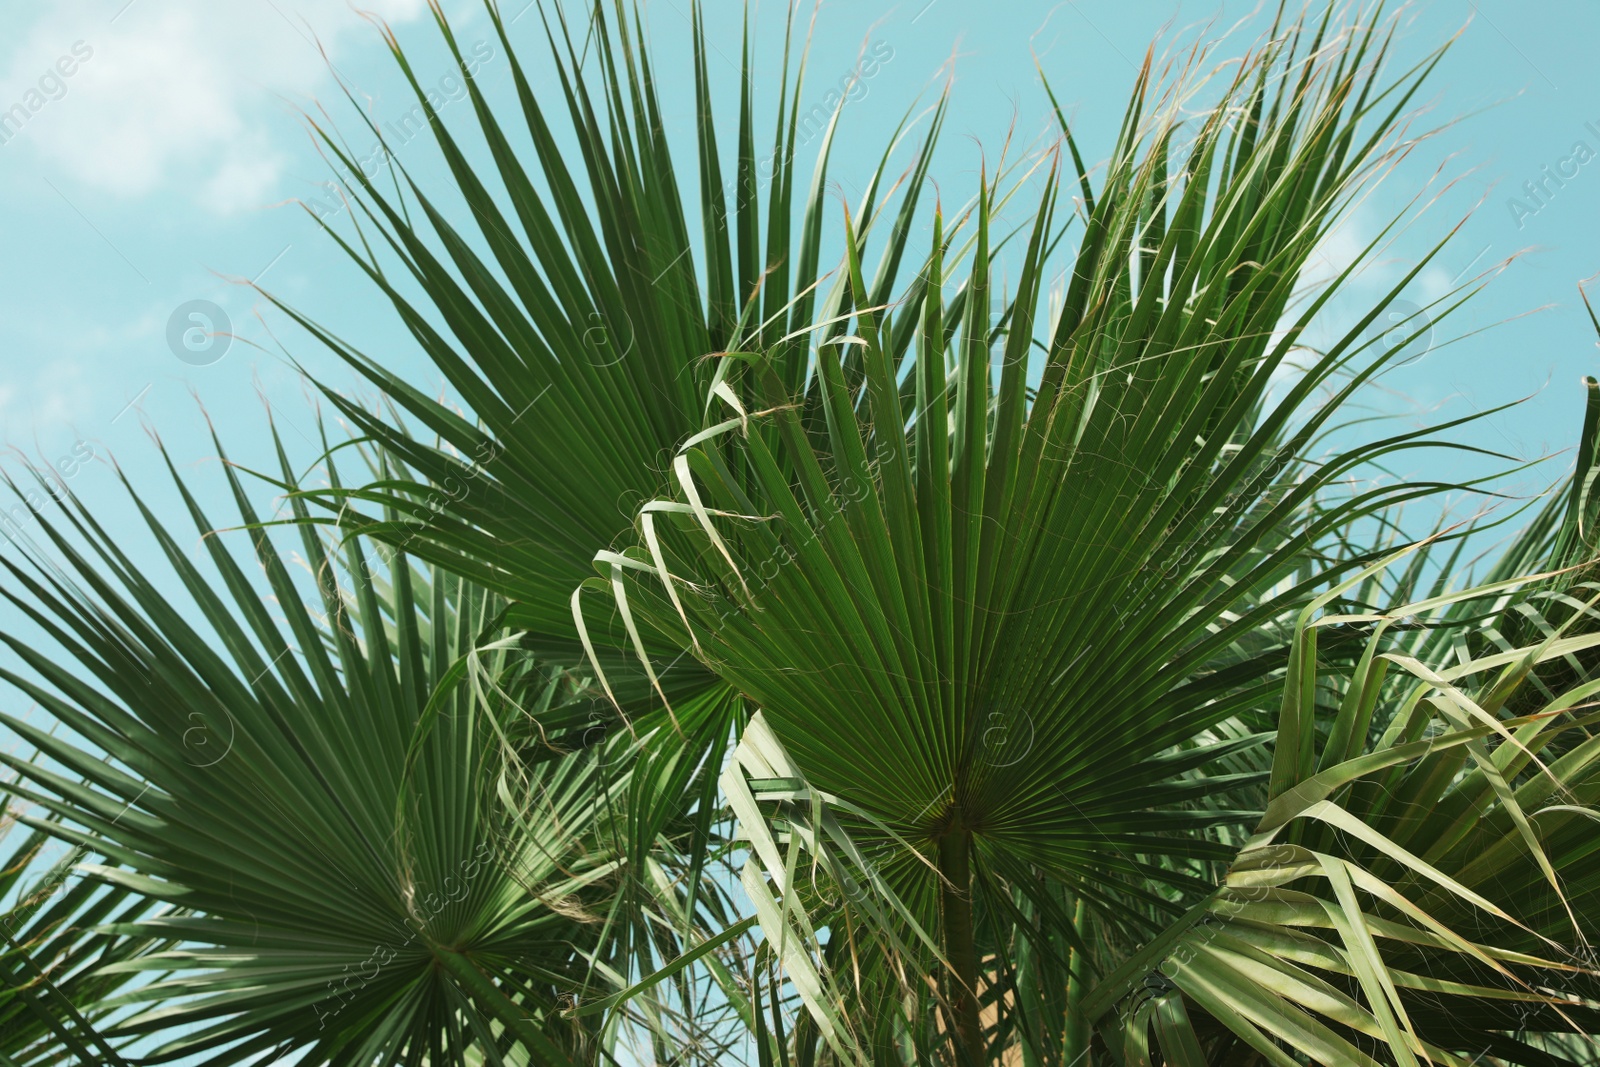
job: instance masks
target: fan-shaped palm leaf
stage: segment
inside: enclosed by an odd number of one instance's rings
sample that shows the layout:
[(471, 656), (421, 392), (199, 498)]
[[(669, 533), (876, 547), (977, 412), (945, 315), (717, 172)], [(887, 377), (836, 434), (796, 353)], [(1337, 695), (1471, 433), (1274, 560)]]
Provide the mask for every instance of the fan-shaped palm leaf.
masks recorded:
[[(1561, 1064), (1515, 1031), (1561, 1032), (1587, 1037), (1600, 1023), (1600, 974), (1587, 939), (1600, 888), (1593, 806), (1600, 797), (1600, 745), (1593, 737), (1595, 680), (1535, 700), (1528, 714), (1508, 713), (1538, 666), (1594, 648), (1600, 637), (1554, 632), (1542, 643), (1435, 668), (1390, 647), (1385, 631), (1405, 617), (1436, 617), (1449, 605), (1504, 591), (1510, 583), (1498, 583), (1369, 615), (1304, 614), (1285, 687), (1269, 803), (1263, 820), (1229, 869), (1226, 883), (1104, 980), (1086, 1003), (1124, 1059), (1141, 1060), (1157, 1045), (1170, 1062), (1210, 1062), (1235, 1038), (1273, 1064), (1294, 1064), (1293, 1049), (1321, 1064), (1468, 1064), (1489, 1053), (1506, 1063)], [(1337, 716), (1320, 731), (1313, 715), (1317, 633), (1348, 625), (1372, 626), (1366, 652), (1350, 677), (1336, 680)], [(1561, 753), (1552, 744), (1565, 734), (1576, 740)], [(1197, 1008), (1211, 1029), (1191, 1018)]]
[[(580, 681), (534, 663), (505, 636), (496, 597), (395, 555), (386, 567), (364, 558), (357, 539), (332, 556), (312, 524), (302, 524), (303, 577), (297, 581), (230, 466), (227, 476), (271, 596), (266, 600), (224, 542), (188, 490), (173, 473), (214, 570), (208, 576), (136, 494), (134, 499), (188, 600), (174, 600), (132, 562), (117, 539), (78, 503), (41, 527), (68, 568), (6, 560), (13, 583), (3, 594), (61, 646), (62, 656), (5, 636), (30, 672), (5, 675), (83, 739), (73, 744), (12, 718), (6, 721), (59, 766), (5, 757), (31, 783), (26, 795), (78, 828), (55, 831), (117, 862), (98, 874), (112, 883), (184, 910), (143, 918), (127, 914), (115, 931), (178, 942), (171, 950), (113, 963), (101, 973), (156, 970), (171, 976), (135, 986), (122, 999), (153, 1008), (115, 1026), (115, 1036), (162, 1034), (158, 1059), (221, 1050), (233, 1060), (306, 1048), (321, 1063), (496, 1061), (518, 1045), (538, 1063), (576, 1063), (594, 1036), (558, 1018), (559, 1005), (615, 985), (596, 965), (622, 976), (672, 955), (672, 931), (650, 932), (637, 876), (664, 835), (685, 833), (680, 800), (700, 794), (696, 765), (624, 736), (562, 760), (528, 737), (582, 726), (587, 700), (571, 700)], [(729, 732), (727, 703), (707, 702), (680, 714), (687, 735)], [(644, 840), (614, 837), (614, 821)]]
[[(1044, 871), (1119, 936), (1137, 944), (1206, 891), (1205, 864), (1232, 853), (1196, 831), (1253, 818), (1248, 812), (1187, 804), (1202, 787), (1217, 794), (1238, 781), (1198, 785), (1184, 775), (1237, 744), (1191, 745), (1276, 689), (1290, 644), (1274, 635), (1337, 569), (1303, 573), (1313, 550), (1334, 528), (1435, 488), (1418, 482), (1333, 500), (1319, 495), (1348, 470), (1426, 440), (1412, 432), (1311, 461), (1304, 451), (1351, 393), (1384, 366), (1359, 340), (1379, 308), (1272, 395), (1298, 338), (1341, 280), (1301, 311), (1290, 311), (1295, 282), (1357, 183), (1382, 162), (1387, 136), (1427, 65), (1386, 88), (1375, 80), (1385, 46), (1364, 30), (1337, 37), (1324, 24), (1285, 31), (1242, 67), (1182, 143), (1173, 102), (1152, 106), (1142, 81), (1102, 186), (1092, 197), (1070, 284), (1052, 317), (1042, 308), (1046, 255), (1057, 239), (1058, 178), (1052, 172), (1023, 255), (1017, 295), (999, 332), (986, 317), (997, 186), (986, 185), (948, 232), (936, 213), (933, 249), (909, 311), (883, 316), (862, 276), (860, 233), (848, 226), (839, 324), (821, 327), (810, 388), (797, 394), (760, 338), (721, 358), (708, 400), (723, 417), (678, 446), (674, 492), (641, 508), (635, 546), (595, 556), (603, 578), (585, 583), (613, 603), (648, 672), (653, 634), (668, 634), (757, 705), (811, 784), (920, 845), (923, 855), (896, 859), (906, 899), (930, 924), (938, 914), (952, 971), (950, 1024), (968, 1062), (984, 1062), (977, 989), (979, 946), (973, 893), (1024, 891)], [(947, 262), (971, 254), (966, 283), (951, 308), (942, 299)], [(1035, 341), (1045, 350), (1037, 393), (1027, 386)], [(1324, 404), (1306, 403), (1340, 372), (1350, 376)], [(903, 374), (895, 353), (916, 353)]]

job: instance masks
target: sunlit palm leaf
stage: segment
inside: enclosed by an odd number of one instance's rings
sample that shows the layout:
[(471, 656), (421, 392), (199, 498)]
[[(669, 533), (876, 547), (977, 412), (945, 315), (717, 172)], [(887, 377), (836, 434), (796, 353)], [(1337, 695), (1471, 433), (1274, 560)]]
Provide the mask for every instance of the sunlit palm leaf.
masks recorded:
[[(394, 160), (404, 197), (387, 193), (366, 177), (334, 136), (317, 126), (332, 160), (355, 179), (350, 190), (363, 217), (356, 237), (335, 236), (385, 295), (473, 413), (469, 422), (291, 309), (284, 309), (359, 369), (448, 447), (429, 447), (330, 391), (345, 415), (437, 485), (461, 485), (420, 533), (348, 511), (340, 521), (449, 566), (513, 600), (513, 618), (544, 640), (571, 639), (568, 601), (572, 586), (588, 572), (593, 551), (627, 529), (634, 507), (671, 478), (662, 461), (701, 422), (715, 365), (704, 358), (732, 342), (736, 321), (770, 341), (811, 320), (829, 137), (825, 139), (801, 226), (792, 217), (797, 84), (780, 83), (769, 219), (761, 226), (747, 53), (734, 202), (726, 200), (712, 118), (702, 25), (698, 25), (694, 68), (701, 176), (696, 228), (661, 127), (653, 71), (625, 7), (596, 3), (575, 28), (561, 6), (542, 7), (559, 93), (538, 95), (493, 3), (486, 6), (514, 77), (516, 104), (499, 113), (485, 100), (437, 7), (438, 25), (466, 76), (478, 129), (470, 136), (436, 118), (397, 41), (389, 43), (425, 111), (471, 220), (448, 220)], [(796, 338), (778, 346), (784, 378), (798, 385), (805, 375), (808, 346)], [(407, 513), (429, 515), (425, 502), (379, 485), (366, 494)], [(438, 315), (425, 314), (386, 273), (392, 257)], [(689, 236), (698, 227), (705, 240), (705, 294)], [(924, 149), (904, 196), (914, 206), (927, 169)], [(486, 173), (465, 158), (468, 146), (488, 152), (496, 167)], [(550, 110), (550, 97), (580, 150), (574, 158)], [(898, 219), (890, 247), (903, 248), (911, 219)], [(891, 266), (879, 283), (885, 293), (895, 278)]]
[[(1321, 1064), (1441, 1062), (1464, 1067), (1487, 1053), (1511, 1063), (1554, 1063), (1519, 1039), (1526, 1030), (1589, 1034), (1600, 1024), (1600, 974), (1587, 939), (1600, 896), (1594, 805), (1600, 797), (1600, 746), (1594, 739), (1596, 682), (1576, 686), (1514, 718), (1505, 711), (1536, 665), (1594, 648), (1600, 637), (1553, 635), (1548, 642), (1435, 669), (1390, 648), (1385, 632), (1402, 617), (1437, 614), (1448, 599), (1400, 606), (1382, 616), (1305, 615), (1285, 688), (1271, 805), (1220, 889), (1107, 979), (1088, 1002), (1111, 1042), (1126, 1051), (1156, 1045), (1181, 1061), (1186, 1045), (1217, 1056), (1232, 1034), (1270, 1062), (1290, 1064), (1295, 1049)], [(1330, 729), (1301, 744), (1314, 723), (1305, 696), (1317, 688), (1316, 635), (1327, 627), (1376, 624), (1357, 671), (1335, 682), (1342, 702)], [(1461, 601), (1504, 590), (1502, 585), (1454, 594)], [(1579, 742), (1552, 759), (1553, 742), (1566, 735)]]

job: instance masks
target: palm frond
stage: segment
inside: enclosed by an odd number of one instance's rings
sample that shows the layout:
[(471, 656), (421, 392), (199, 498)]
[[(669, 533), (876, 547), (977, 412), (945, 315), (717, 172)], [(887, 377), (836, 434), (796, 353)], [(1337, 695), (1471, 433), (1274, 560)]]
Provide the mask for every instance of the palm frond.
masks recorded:
[[(1320, 1064), (1445, 1063), (1464, 1067), (1488, 1053), (1507, 1063), (1556, 1063), (1523, 1039), (1528, 1031), (1589, 1036), (1600, 1021), (1600, 977), (1588, 938), (1600, 885), (1593, 822), (1600, 793), (1600, 746), (1594, 739), (1596, 681), (1577, 685), (1519, 715), (1507, 711), (1538, 665), (1595, 647), (1600, 636), (1555, 634), (1538, 644), (1443, 667), (1425, 664), (1393, 648), (1386, 631), (1401, 619), (1505, 589), (1498, 583), (1372, 615), (1303, 614), (1284, 693), (1270, 802), (1254, 834), (1232, 863), (1224, 884), (1104, 980), (1086, 1005), (1123, 1058), (1149, 1056), (1153, 1047), (1179, 1062), (1212, 1062), (1231, 1041), (1240, 1040), (1270, 1063), (1293, 1064), (1292, 1050)], [(1316, 661), (1317, 634), (1352, 624), (1371, 628), (1358, 669), (1335, 681), (1340, 710), (1326, 731), (1316, 730), (1308, 697), (1323, 682)], [(1559, 756), (1551, 746), (1565, 735), (1578, 742)]]
[(153, 901), (100, 879), (81, 877), (76, 868), (88, 855), (82, 848), (52, 859), (52, 832), (59, 824), (58, 818), (46, 818), (29, 827), (20, 812), (8, 810), (0, 822), (0, 840), (10, 845), (0, 860), (0, 933), (5, 945), (0, 960), (0, 1054), (10, 1063), (28, 1065), (54, 1062), (64, 1054), (86, 1062), (125, 1063), (117, 1045), (104, 1036), (112, 997), (128, 982), (128, 976), (109, 973), (105, 966), (150, 953), (160, 942), (113, 933), (106, 928), (135, 920), (151, 910)]
[[(62, 820), (55, 833), (111, 859), (95, 872), (122, 892), (182, 910), (123, 917), (108, 930), (173, 943), (173, 948), (110, 962), (102, 976), (167, 972), (106, 1002), (148, 1008), (115, 1024), (113, 1039), (163, 1035), (154, 1061), (199, 1054), (271, 1059), (297, 1047), (324, 1062), (408, 1061), (474, 1054), (496, 1059), (518, 1044), (543, 1063), (576, 1062), (593, 1037), (559, 1015), (564, 1002), (615, 987), (606, 975), (654, 965), (673, 939), (646, 938), (638, 875), (665, 836), (687, 833), (681, 814), (708, 771), (643, 737), (614, 736), (561, 759), (542, 758), (548, 736), (585, 713), (584, 680), (529, 659), (505, 629), (503, 601), (399, 553), (382, 564), (355, 538), (330, 547), (299, 501), (290, 504), (301, 534), (296, 559), (271, 539), (236, 467), (225, 466), (243, 534), (219, 534), (181, 477), (172, 476), (212, 566), (205, 572), (130, 484), (129, 491), (187, 600), (176, 600), (130, 560), (122, 542), (77, 501), (39, 527), (66, 567), (53, 567), (41, 550), (4, 563), (13, 582), (3, 594), (60, 646), (59, 654), (4, 636), (27, 670), (4, 675), (83, 739), (72, 743), (12, 717), (5, 721), (49, 759), (2, 757), (29, 783), (16, 791)], [(729, 703), (708, 700), (679, 714), (686, 732), (727, 735)], [(225, 542), (248, 535), (263, 591)], [(644, 830), (644, 840), (615, 841), (612, 823)], [(631, 907), (608, 922), (594, 909), (621, 900)], [(294, 484), (283, 451), (281, 484)], [(608, 768), (607, 752), (629, 757)]]

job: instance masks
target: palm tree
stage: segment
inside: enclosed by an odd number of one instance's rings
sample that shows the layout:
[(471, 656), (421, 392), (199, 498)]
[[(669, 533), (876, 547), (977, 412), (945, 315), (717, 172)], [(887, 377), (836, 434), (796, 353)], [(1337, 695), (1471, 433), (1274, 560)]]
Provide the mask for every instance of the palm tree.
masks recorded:
[[(992, 161), (967, 203), (924, 202), (945, 101), (904, 119), (857, 202), (829, 222), (830, 122), (805, 193), (794, 192), (804, 50), (786, 49), (763, 215), (748, 30), (728, 200), (701, 9), (693, 7), (696, 181), (679, 180), (639, 11), (595, 0), (581, 18), (541, 5), (560, 101), (535, 95), (495, 3), (485, 5), (513, 75), (514, 100), (490, 105), (436, 4), (437, 28), (467, 77), (476, 132), (443, 123), (390, 35), (454, 181), (428, 191), (393, 158), (393, 193), (369, 178), (326, 124), (312, 122), (357, 209), (351, 232), (330, 229), (471, 410), (462, 415), (288, 305), (277, 305), (385, 393), (389, 411), (324, 388), (373, 470), (366, 483), (309, 485), (285, 459), (267, 480), (289, 496), (288, 517), (262, 519), (233, 468), (227, 475), (276, 606), (270, 611), (180, 482), (216, 575), (202, 574), (148, 509), (150, 527), (215, 642), (175, 611), (79, 504), (45, 531), (76, 577), (16, 565), (14, 601), (57, 638), (91, 679), (12, 639), (34, 676), (8, 676), (110, 760), (35, 730), (26, 735), (67, 773), (13, 760), (40, 802), (118, 865), (104, 877), (176, 908), (135, 926), (176, 946), (108, 969), (171, 972), (124, 995), (160, 1007), (115, 1025), (116, 1036), (164, 1035), (158, 1059), (199, 1052), (227, 1060), (305, 1049), (315, 1062), (616, 1062), (629, 1033), (645, 1033), (659, 1062), (723, 1061), (731, 1027), (762, 1063), (1136, 1064), (1581, 1063), (1599, 992), (1584, 945), (1596, 890), (1590, 603), (1592, 417), (1565, 511), (1545, 509), (1478, 587), (1462, 590), (1461, 528), (1402, 551), (1397, 508), (1457, 484), (1361, 481), (1381, 462), (1446, 442), (1456, 423), (1353, 443), (1346, 403), (1395, 359), (1365, 338), (1426, 259), (1325, 351), (1303, 341), (1360, 263), (1307, 296), (1306, 268), (1355, 195), (1408, 151), (1407, 109), (1442, 52), (1390, 78), (1391, 22), (1278, 16), (1258, 47), (1230, 67), (1201, 45), (1161, 69), (1147, 56), (1108, 163), (1091, 173), (1061, 109), (1059, 144)], [(276, 526), (297, 526), (307, 577), (285, 567)], [(1470, 285), (1426, 309), (1435, 324), (1472, 293)], [(1015, 269), (1016, 290), (994, 293), (999, 264)]]
[[(1352, 391), (1385, 365), (1359, 343), (1371, 315), (1326, 352), (1309, 353), (1297, 380), (1273, 397), (1272, 384), (1327, 293), (1297, 311), (1293, 289), (1347, 195), (1387, 151), (1384, 138), (1428, 64), (1387, 88), (1375, 81), (1384, 46), (1359, 29), (1329, 50), (1326, 22), (1279, 35), (1217, 92), (1219, 104), (1180, 140), (1175, 96), (1152, 108), (1141, 83), (1100, 189), (1084, 188), (1084, 233), (1059, 310), (1047, 322), (1037, 309), (1046, 253), (1060, 234), (1054, 172), (1028, 230), (1016, 296), (998, 330), (987, 319), (993, 216), (1006, 188), (985, 183), (948, 233), (936, 208), (931, 252), (910, 296), (889, 307), (863, 279), (862, 228), (846, 224), (844, 261), (803, 391), (789, 386), (783, 352), (751, 338), (720, 357), (715, 422), (679, 446), (673, 486), (641, 508), (635, 537), (598, 555), (592, 594), (610, 603), (649, 674), (651, 633), (693, 653), (757, 706), (789, 768), (770, 782), (800, 811), (828, 806), (868, 860), (880, 905), (858, 921), (830, 911), (791, 927), (769, 899), (768, 941), (830, 929), (822, 970), (849, 971), (834, 994), (810, 977), (795, 984), (837, 1056), (887, 1062), (919, 1025), (896, 1008), (912, 993), (943, 1012), (921, 1028), (926, 1049), (948, 1038), (958, 1063), (989, 1063), (1009, 1035), (982, 1020), (990, 1004), (1041, 1061), (1049, 1049), (1070, 1063), (1088, 1046), (1082, 1034), (1060, 1035), (1018, 994), (1021, 950), (1079, 953), (1099, 981), (1075, 1004), (1068, 970), (1066, 1021), (1100, 1021), (1133, 981), (1154, 982), (1177, 937), (1220, 904), (1213, 877), (1262, 878), (1258, 849), (1303, 833), (1274, 803), (1301, 795), (1320, 768), (1368, 767), (1388, 756), (1364, 748), (1372, 721), (1356, 672), (1338, 718), (1314, 716), (1313, 611), (1344, 591), (1362, 557), (1318, 560), (1314, 551), (1336, 528), (1369, 519), (1428, 486), (1322, 496), (1342, 472), (1421, 441), (1409, 433), (1308, 462), (1306, 449)], [(1361, 1016), (1333, 1010), (1331, 983), (1265, 1007), (1248, 1001), (1253, 981), (1282, 994), (1285, 969), (1205, 976), (1144, 1001), (1104, 1043), (1124, 1061), (1142, 1062), (1150, 1024), (1165, 1023), (1164, 1057), (1204, 1055), (1180, 1009), (1189, 998), (1257, 1054), (1292, 1063), (1287, 1046), (1327, 1063), (1364, 1062), (1355, 1037), (1377, 1038), (1400, 1064), (1424, 1055), (1466, 1064), (1488, 1024), (1439, 1005), (1436, 1030), (1400, 1002), (1397, 972), (1379, 974), (1369, 928), (1396, 918), (1355, 908), (1346, 871), (1331, 869), (1344, 943), (1326, 951)], [(1504, 803), (1503, 846), (1559, 896), (1562, 886), (1506, 783), (1470, 782), (1472, 806), (1422, 760), (1419, 805), (1490, 817), (1489, 797)], [(1219, 757), (1240, 752), (1266, 695), (1286, 692), (1266, 766), (1216, 774)], [(1427, 932), (1427, 910), (1408, 910), (1404, 876), (1435, 871), (1434, 866), (1372, 865), (1362, 886)], [(791, 900), (789, 861), (773, 846), (750, 857), (746, 886)], [(933, 929), (943, 997), (927, 997), (903, 948)], [(1394, 860), (1411, 856), (1383, 846), (1382, 806), (1328, 823)], [(1407, 741), (1426, 725), (1411, 696), (1376, 721)], [(970, 256), (961, 308), (943, 306), (947, 261)], [(1591, 772), (1580, 758), (1548, 773), (1571, 802)], [(1574, 911), (1564, 950), (1520, 962), (1565, 967), (1586, 935)], [(1271, 885), (1319, 875), (1297, 843)], [(1450, 863), (1465, 866), (1484, 842), (1446, 831)], [(1505, 651), (1483, 666), (1543, 662), (1549, 645)], [(1368, 857), (1310, 829), (1302, 835), (1353, 865)], [(1494, 680), (1475, 712), (1509, 698), (1516, 676)], [(1219, 831), (1256, 822), (1264, 801), (1268, 819), (1239, 844)], [(1043, 337), (1037, 388), (1030, 390), (1029, 348)], [(1349, 375), (1323, 403), (1307, 402), (1340, 371)], [(1516, 903), (1550, 909), (1529, 881)], [(1340, 1031), (1299, 1021), (1308, 1009), (1333, 1019)], [(1554, 700), (1558, 711), (1588, 695), (1581, 685)], [(797, 841), (832, 839), (815, 818)], [(1469, 982), (1436, 991), (1495, 997)], [(1527, 772), (1504, 751), (1499, 774)]]

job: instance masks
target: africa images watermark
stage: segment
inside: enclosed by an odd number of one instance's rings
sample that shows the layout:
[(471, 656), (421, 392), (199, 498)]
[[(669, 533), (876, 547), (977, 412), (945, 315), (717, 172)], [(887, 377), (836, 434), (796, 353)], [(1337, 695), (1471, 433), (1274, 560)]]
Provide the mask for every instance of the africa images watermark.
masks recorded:
[(232, 343), (231, 321), (225, 310), (214, 301), (203, 299), (191, 299), (177, 306), (169, 317), (166, 328), (166, 338), (169, 350), (182, 361), (192, 366), (208, 366), (221, 360)]
[[(1523, 198), (1513, 196), (1508, 198), (1507, 207), (1513, 221), (1519, 230), (1524, 228), (1528, 219), (1537, 215), (1552, 202), (1567, 183), (1577, 178), (1584, 166), (1596, 157), (1597, 151), (1587, 140), (1579, 139), (1574, 142), (1567, 155), (1557, 161), (1553, 168), (1549, 163), (1541, 165), (1539, 177), (1524, 181), (1521, 187)], [(1585, 131), (1600, 145), (1600, 124), (1592, 120), (1584, 125)]]
[(0, 112), (0, 145), (9, 144), (22, 130), (29, 121), (49, 103), (61, 100), (68, 93), (68, 81), (94, 54), (93, 48), (82, 39), (72, 43), (69, 54), (63, 55), (37, 79), (35, 85), (26, 90), (19, 101)]
[[(383, 133), (364, 156), (355, 160), (362, 176), (369, 181), (377, 178), (398, 152), (430, 126), (429, 112), (419, 102), (380, 126)], [(328, 179), (316, 184), (327, 196), (326, 200), (314, 197), (303, 201), (305, 205), (320, 222), (341, 212), (353, 195), (352, 189), (362, 184), (353, 173), (340, 179)], [(466, 99), (470, 94), (465, 81), (453, 70), (438, 78), (435, 86), (423, 87), (422, 92), (435, 119), (449, 105)], [(476, 79), (483, 67), (495, 59), (495, 47), (485, 39), (475, 42), (463, 57), (466, 81)]]
[[(873, 490), (870, 476), (865, 484), (851, 475), (845, 475), (832, 496), (833, 508), (813, 515), (804, 532), (804, 536), (792, 548), (787, 540), (781, 539), (777, 548), (753, 567), (747, 568), (755, 579), (743, 578), (742, 585), (751, 598), (750, 606), (754, 605), (754, 596), (772, 582), (787, 565), (797, 560), (804, 549), (823, 536), (830, 524), (844, 515), (851, 504), (862, 502)], [(721, 596), (724, 603), (717, 622), (718, 628), (733, 614), (751, 610), (724, 592)], [(873, 458), (879, 464), (889, 461), (898, 453), (891, 441), (878, 441)]]
[[(847, 103), (858, 102), (869, 94), (868, 82), (895, 58), (895, 49), (886, 42), (878, 39), (863, 50), (861, 58), (841, 75), (836, 84), (830, 87), (820, 100), (805, 111), (796, 113), (796, 148), (806, 146), (827, 128), (836, 109)], [(753, 178), (759, 188), (767, 187), (772, 179), (777, 152), (776, 148), (755, 164)], [(723, 184), (724, 197), (737, 197), (739, 177), (736, 173)]]
[(66, 482), (75, 477), (95, 455), (93, 446), (81, 439), (74, 443), (70, 451), (48, 466), (34, 469), (44, 483), (42, 496), (31, 488), (17, 487), (14, 492), (22, 499), (0, 511), (0, 530), (13, 541), (26, 525), (52, 501), (57, 502), (65, 498), (68, 493)]
[[(449, 905), (465, 898), (482, 867), (493, 859), (496, 849), (490, 841), (480, 841), (472, 855), (458, 862), (456, 871), (443, 879), (443, 896), (436, 892), (429, 893), (419, 899), (413, 894), (407, 898), (408, 911), (414, 923), (409, 935), (398, 944), (377, 945), (359, 965), (344, 964), (342, 981), (330, 979), (327, 983), (328, 995), (310, 1005), (318, 1017), (318, 1029), (325, 1027), (328, 1018), (339, 1014), (352, 998), (374, 980), (402, 951), (416, 942), (421, 931)], [(324, 1010), (328, 1000), (337, 1000), (337, 1006)]]
[[(372, 566), (375, 561), (389, 567), (411, 541), (424, 532), (450, 502), (460, 502), (466, 495), (469, 481), (488, 475), (487, 465), (495, 460), (505, 450), (500, 442), (491, 437), (484, 437), (474, 448), (470, 462), (465, 462), (459, 478), (451, 474), (437, 485), (430, 486), (419, 517), (415, 514), (391, 524), (402, 536), (376, 541), (373, 550), (361, 556), (360, 565), (368, 577), (372, 576)], [(549, 390), (551, 386), (547, 385), (511, 419), (511, 426), (521, 419)]]

